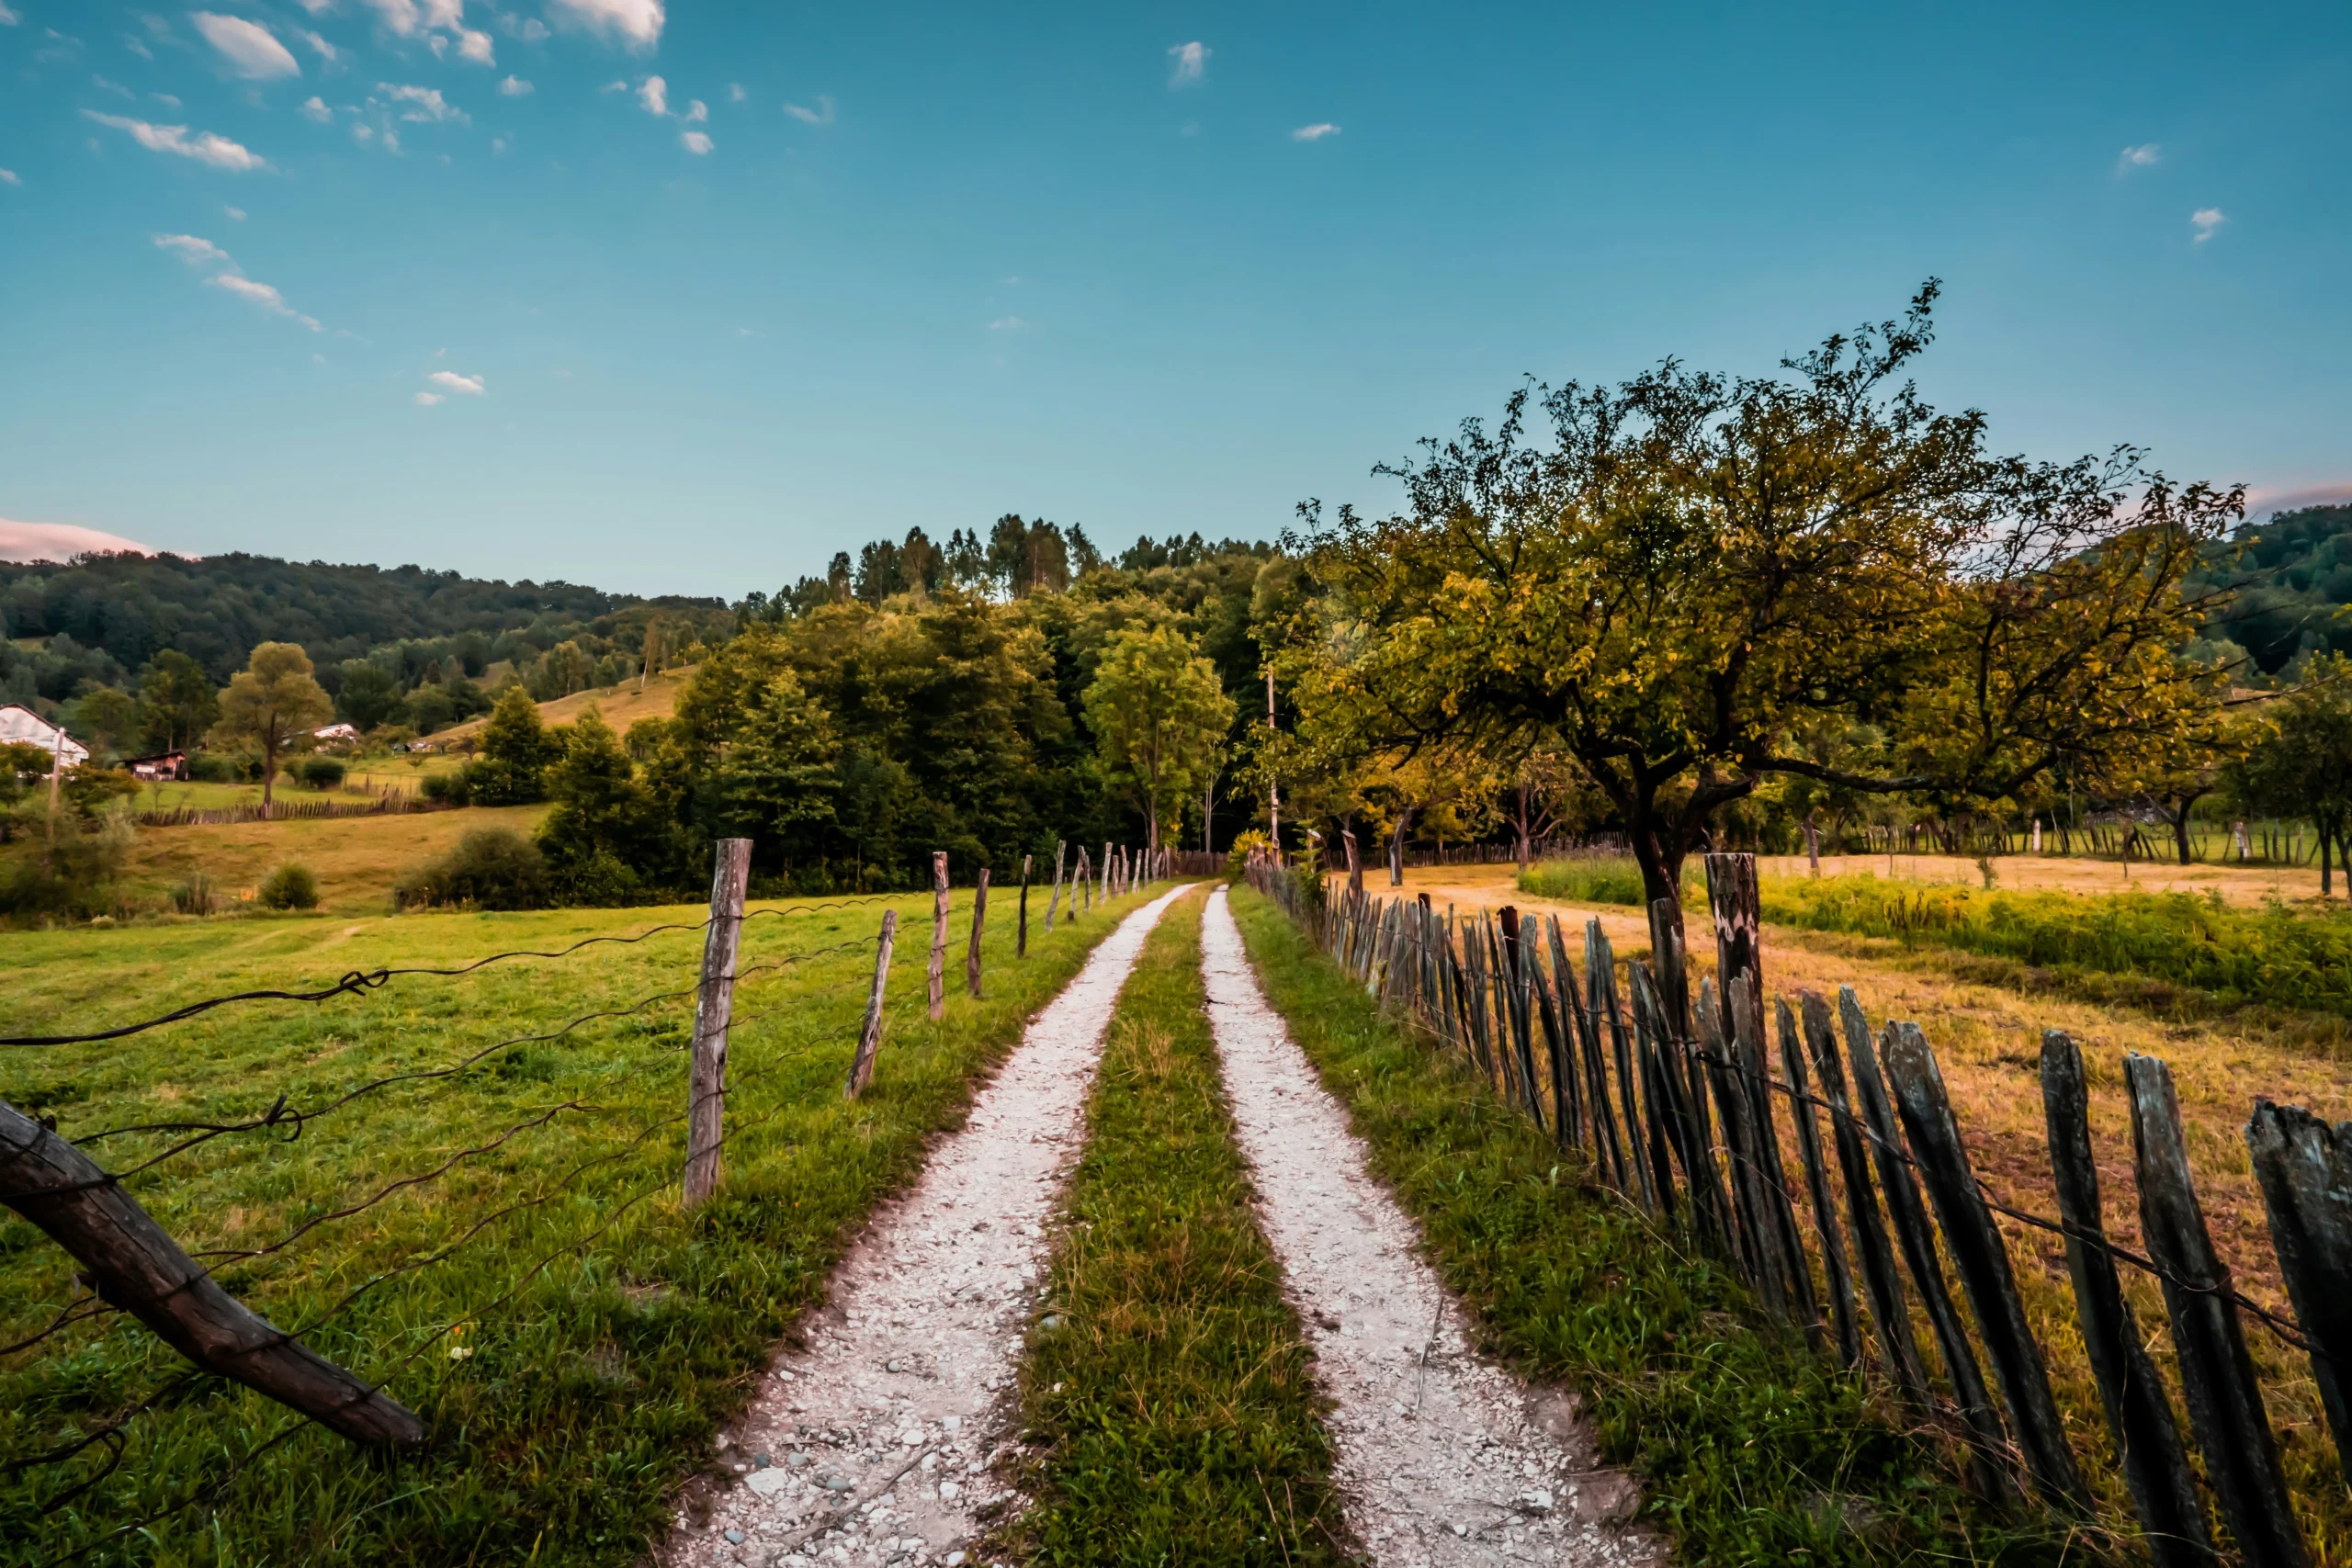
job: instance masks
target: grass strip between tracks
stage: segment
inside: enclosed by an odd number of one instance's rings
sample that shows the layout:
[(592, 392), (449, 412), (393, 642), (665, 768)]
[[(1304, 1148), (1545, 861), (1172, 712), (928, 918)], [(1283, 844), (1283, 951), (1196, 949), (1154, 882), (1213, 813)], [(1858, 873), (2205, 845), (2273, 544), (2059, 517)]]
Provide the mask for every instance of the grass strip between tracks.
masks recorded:
[(1301, 1328), (1281, 1293), (1279, 1267), (1255, 1222), (1249, 1173), (1237, 1149), (1204, 1005), (1200, 969), (1201, 897), (1187, 897), (1169, 909), (1124, 989), (1089, 1109), (1090, 1143), (1072, 1180), (1069, 1218), (1023, 1374), (1023, 1415), (1030, 1443), (1021, 1481), (1036, 1504), (1001, 1543), (1009, 1558), (1038, 1564), (1311, 1564), (1345, 1562), (1339, 1499), (1329, 1479), (1331, 1461)]

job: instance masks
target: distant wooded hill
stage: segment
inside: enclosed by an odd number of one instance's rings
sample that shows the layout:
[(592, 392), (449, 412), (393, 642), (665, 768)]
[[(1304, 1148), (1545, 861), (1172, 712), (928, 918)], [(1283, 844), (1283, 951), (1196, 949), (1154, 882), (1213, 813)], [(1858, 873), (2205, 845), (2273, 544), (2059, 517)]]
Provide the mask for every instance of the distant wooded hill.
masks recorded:
[(2242, 530), (2219, 554), (2216, 565), (2202, 576), (2206, 585), (2235, 589), (2232, 605), (2209, 628), (2209, 638), (2236, 643), (2266, 674), (2276, 675), (2304, 652), (2324, 650), (2352, 653), (2352, 504), (2306, 508), (2276, 515), (2261, 525)]

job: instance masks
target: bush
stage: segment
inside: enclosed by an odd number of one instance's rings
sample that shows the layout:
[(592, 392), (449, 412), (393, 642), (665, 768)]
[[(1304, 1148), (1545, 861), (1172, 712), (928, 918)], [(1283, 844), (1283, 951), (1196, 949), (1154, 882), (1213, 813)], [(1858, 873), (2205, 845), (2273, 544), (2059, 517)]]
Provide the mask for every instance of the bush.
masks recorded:
[(174, 909), (183, 915), (206, 916), (214, 912), (220, 907), (220, 899), (208, 874), (199, 870), (192, 873), (187, 880), (172, 887), (169, 897)]
[(311, 788), (323, 791), (339, 786), (346, 775), (346, 764), (340, 760), (328, 757), (313, 757), (304, 760), (300, 766), (300, 774), (302, 781)]
[(280, 910), (312, 909), (320, 902), (316, 879), (308, 868), (299, 863), (288, 863), (277, 869), (263, 883), (258, 890), (258, 901), (266, 908)]
[(511, 829), (487, 828), (469, 831), (453, 849), (402, 878), (395, 887), (395, 899), (400, 908), (465, 907), (485, 909), (526, 909), (548, 907), (550, 891), (546, 864), (537, 846)]
[[(1637, 863), (1629, 856), (1593, 855), (1545, 861), (1532, 866), (1516, 880), (1519, 892), (1571, 902), (1611, 904), (1643, 908), (1648, 903), (1644, 878)], [(1690, 878), (1689, 868), (1698, 864), (1695, 858), (1686, 863), (1686, 902)]]
[(420, 788), (424, 799), (458, 807), (471, 805), (472, 789), (471, 768), (467, 766), (454, 771), (429, 773), (424, 777)]
[(242, 775), (240, 760), (229, 754), (207, 750), (198, 750), (188, 754), (187, 761), (190, 780), (197, 782), (225, 784), (236, 782)]

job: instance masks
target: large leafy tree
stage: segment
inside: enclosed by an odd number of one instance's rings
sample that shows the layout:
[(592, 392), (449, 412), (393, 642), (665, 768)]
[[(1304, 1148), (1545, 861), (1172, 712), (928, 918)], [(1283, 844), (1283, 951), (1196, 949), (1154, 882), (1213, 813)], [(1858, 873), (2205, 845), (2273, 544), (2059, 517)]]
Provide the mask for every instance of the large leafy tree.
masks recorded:
[(151, 750), (166, 752), (189, 747), (220, 718), (217, 689), (198, 660), (183, 652), (167, 649), (158, 653), (140, 683), (140, 710), (144, 741)]
[(235, 674), (219, 696), (220, 717), (212, 732), (215, 744), (253, 747), (262, 754), (265, 808), (269, 805), (279, 760), (285, 753), (308, 748), (313, 730), (333, 719), (333, 705), (314, 678), (312, 662), (299, 645), (281, 642), (264, 642), (254, 649), (247, 669)]
[(2250, 811), (2311, 818), (2318, 834), (2323, 897), (2333, 892), (2331, 849), (2338, 852), (2352, 881), (2352, 658), (2334, 653), (2310, 660), (2306, 682), (2292, 693), (2264, 706), (2255, 717), (2251, 745), (2224, 767), (2228, 793)]
[(1163, 830), (1180, 824), (1184, 805), (1216, 761), (1236, 716), (1236, 705), (1226, 695), (1213, 664), (1180, 632), (1164, 626), (1123, 633), (1106, 648), (1085, 698), (1085, 712), (1106, 772), (1129, 791), (1146, 816), (1149, 846), (1158, 849)]
[(473, 798), (482, 805), (528, 804), (547, 797), (547, 770), (561, 755), (562, 744), (548, 729), (526, 687), (514, 682), (503, 689), (481, 733), (479, 756), (469, 770)]
[(1722, 810), (1777, 777), (1802, 777), (1855, 791), (1991, 800), (2025, 788), (2066, 761), (2106, 767), (2178, 735), (2210, 706), (2211, 673), (2175, 659), (2203, 610), (2179, 592), (2198, 553), (2243, 513), (2242, 491), (2174, 486), (2132, 450), (2058, 466), (1988, 455), (1983, 414), (1936, 412), (1903, 376), (1931, 339), (1932, 281), (1902, 319), (1832, 338), (1771, 377), (1724, 377), (1669, 363), (1615, 388), (1538, 385), (1516, 393), (1492, 433), (1476, 421), (1399, 468), (1408, 507), (1380, 520), (1308, 507), (1310, 570), (1321, 591), (1292, 625), (1277, 665), (1295, 691), (1306, 750), (1444, 749), (1501, 763), (1549, 750), (1581, 767), (1625, 825), (1652, 899), (1677, 899), (1680, 865)]

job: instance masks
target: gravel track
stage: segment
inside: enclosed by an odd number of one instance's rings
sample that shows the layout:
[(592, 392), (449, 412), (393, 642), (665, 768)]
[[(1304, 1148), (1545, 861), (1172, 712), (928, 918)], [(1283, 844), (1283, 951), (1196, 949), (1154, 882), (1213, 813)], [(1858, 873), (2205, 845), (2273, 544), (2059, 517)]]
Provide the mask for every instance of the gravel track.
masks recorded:
[(1663, 1562), (1663, 1542), (1621, 1526), (1637, 1498), (1629, 1476), (1596, 1468), (1572, 1395), (1531, 1387), (1467, 1346), (1461, 1312), (1419, 1252), (1418, 1232), (1386, 1190), (1370, 1175), (1363, 1147), (1261, 990), (1221, 887), (1208, 900), (1202, 935), (1208, 1007), (1243, 1153), (1252, 1168), (1264, 1227), (1317, 1357), (1318, 1383), (1336, 1404), (1330, 1420), (1349, 1524), (1376, 1568), (1513, 1563), (1587, 1565)]
[(721, 1470), (734, 1479), (713, 1493), (707, 1523), (684, 1509), (658, 1561), (671, 1567), (962, 1563), (988, 1510), (1006, 1500), (989, 1465), (1006, 1434), (1031, 1302), (1046, 1273), (1046, 1222), (1084, 1136), (1083, 1109), (1119, 991), (1166, 906), (1191, 889), (1182, 886), (1126, 917), (1095, 949), (1076, 978), (1033, 1020), (1001, 1071), (978, 1095), (965, 1126), (939, 1145), (914, 1191), (880, 1211), (833, 1277), (827, 1305), (809, 1316), (803, 1347), (779, 1355), (745, 1416), (722, 1441)]

